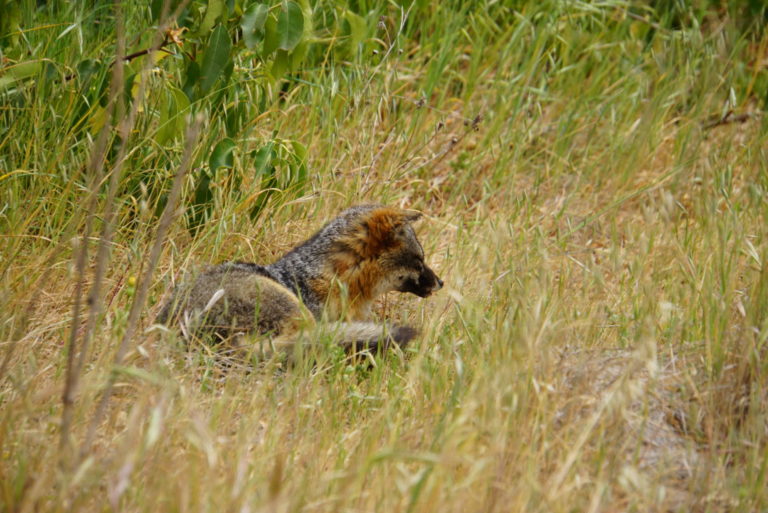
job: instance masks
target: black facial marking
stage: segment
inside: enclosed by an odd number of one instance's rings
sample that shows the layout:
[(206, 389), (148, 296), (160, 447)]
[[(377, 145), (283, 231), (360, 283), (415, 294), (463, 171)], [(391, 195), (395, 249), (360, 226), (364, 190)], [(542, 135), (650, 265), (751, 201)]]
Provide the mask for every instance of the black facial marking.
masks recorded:
[(403, 282), (401, 286), (397, 290), (401, 292), (405, 292), (414, 294), (420, 297), (427, 297), (433, 292), (440, 289), (443, 283), (431, 269), (422, 263), (420, 263), (421, 267), (419, 276), (415, 279), (410, 277)]

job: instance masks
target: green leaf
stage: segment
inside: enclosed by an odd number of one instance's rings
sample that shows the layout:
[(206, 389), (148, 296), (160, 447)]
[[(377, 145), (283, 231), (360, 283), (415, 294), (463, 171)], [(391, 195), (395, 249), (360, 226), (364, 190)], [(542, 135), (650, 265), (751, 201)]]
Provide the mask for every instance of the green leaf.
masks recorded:
[(181, 89), (190, 100), (195, 100), (195, 88), (201, 77), (201, 72), (199, 64), (195, 61), (190, 60), (184, 75), (185, 79)]
[(264, 38), (264, 30), (268, 15), (269, 8), (264, 4), (252, 4), (246, 10), (242, 17), (241, 26), (244, 41), (247, 48), (252, 49)]
[(304, 27), (304, 19), (302, 9), (296, 2), (288, 1), (283, 6), (278, 18), (278, 23), (277, 30), (279, 37), (278, 48), (289, 52), (295, 48), (302, 39)]
[(275, 80), (280, 79), (285, 73), (288, 69), (290, 62), (289, 55), (287, 51), (281, 49), (278, 50), (271, 67), (270, 73)]
[(197, 32), (200, 36), (205, 36), (210, 31), (225, 12), (226, 8), (224, 0), (209, 0), (205, 14), (203, 19)]
[(290, 65), (289, 67), (291, 71), (295, 71), (299, 69), (307, 55), (309, 50), (309, 43), (305, 40), (300, 43), (290, 55)]
[(171, 140), (182, 136), (185, 128), (185, 120), (190, 104), (189, 100), (184, 92), (168, 84), (165, 97), (165, 101), (161, 107), (160, 112), (159, 125), (156, 137), (156, 141), (162, 145)]
[(243, 128), (248, 122), (256, 117), (255, 106), (251, 101), (238, 99), (237, 95), (237, 91), (234, 91), (234, 98), (228, 97), (228, 106), (225, 121), (226, 133), (228, 137), (234, 137), (238, 136)]
[(188, 229), (194, 235), (211, 213), (213, 206), (213, 193), (210, 186), (211, 180), (210, 174), (202, 168), (198, 168), (198, 176), (195, 178), (197, 183), (190, 207), (187, 212)]
[(162, 8), (166, 0), (151, 0), (150, 4), (150, 8), (151, 18), (154, 23), (161, 21), (159, 19), (162, 12)]
[(232, 168), (234, 165), (234, 158), (233, 153), (236, 146), (234, 141), (229, 138), (224, 138), (216, 145), (209, 159), (209, 165), (211, 172), (214, 172), (221, 167)]
[(300, 162), (306, 162), (308, 152), (306, 147), (301, 143), (297, 141), (291, 141), (291, 144), (294, 154)]
[(303, 186), (307, 179), (308, 174), (307, 163), (308, 152), (306, 146), (297, 141), (291, 141), (291, 144), (293, 152), (293, 158), (295, 164), (292, 168), (296, 184), (298, 185), (299, 189)]
[(220, 25), (214, 29), (209, 40), (203, 59), (201, 69), (201, 78), (199, 84), (200, 90), (203, 95), (207, 93), (218, 80), (229, 63), (232, 44), (229, 34), (224, 26)]
[(367, 25), (365, 19), (357, 14), (349, 10), (344, 13), (344, 17), (348, 23), (350, 28), (350, 38), (349, 42), (352, 49), (356, 49), (358, 44), (362, 43), (365, 39), (367, 34)]
[(166, 15), (169, 16), (174, 13), (180, 3), (180, 0), (152, 0), (150, 3), (150, 10), (153, 22), (158, 23), (161, 21), (160, 18), (164, 4), (168, 3), (168, 9)]
[(154, 138), (157, 143), (162, 146), (172, 139), (175, 127), (175, 124), (171, 122), (173, 115), (172, 111), (174, 110), (173, 101), (173, 97), (169, 94), (165, 94), (160, 105), (160, 113), (158, 123), (158, 127)]
[(273, 160), (275, 156), (275, 143), (271, 141), (264, 146), (251, 154), (254, 160), (254, 173), (257, 178), (260, 178), (261, 191), (255, 199), (254, 204), (249, 213), (251, 220), (255, 221), (266, 206), (270, 197), (274, 191), (272, 189), (277, 186), (276, 174), (276, 170), (273, 164)]
[(79, 62), (76, 68), (78, 79), (83, 91), (88, 90), (91, 86), (93, 81), (98, 78), (100, 74), (102, 74), (104, 70), (104, 66), (100, 61), (92, 59), (86, 59), (80, 62)]
[(254, 161), (254, 172), (256, 176), (262, 175), (270, 165), (273, 157), (274, 142), (270, 142), (252, 154)]
[(5, 1), (0, 0), (0, 12), (3, 12), (0, 16), (0, 50), (5, 46), (14, 47), (18, 45), (20, 38), (21, 31), (20, 27), (23, 19), (22, 8), (21, 2), (11, 1)]
[(42, 61), (26, 61), (0, 70), (0, 93), (15, 83), (38, 75), (42, 68)]
[(262, 57), (265, 58), (271, 54), (278, 48), (279, 42), (279, 36), (277, 20), (274, 15), (269, 15), (265, 24), (265, 32), (263, 49), (263, 53)]
[(174, 99), (177, 115), (177, 120), (183, 127), (184, 123), (184, 118), (188, 113), (190, 105), (189, 99), (183, 91), (173, 86), (168, 86)]

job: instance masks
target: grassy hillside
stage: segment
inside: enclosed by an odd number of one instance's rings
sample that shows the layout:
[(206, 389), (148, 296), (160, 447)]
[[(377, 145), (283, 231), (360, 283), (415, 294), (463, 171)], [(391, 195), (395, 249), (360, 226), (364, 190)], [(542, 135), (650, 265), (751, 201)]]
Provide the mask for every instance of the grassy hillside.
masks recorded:
[[(0, 444), (0, 511), (118, 510), (125, 511), (758, 511), (768, 509), (768, 127), (768, 35), (762, 2), (559, 2), (368, 2), (205, 0), (118, 7), (106, 2), (0, 2)], [(151, 324), (165, 296), (186, 271), (229, 259), (269, 263), (350, 204), (380, 202), (424, 211), (418, 230), (430, 263), (447, 285), (429, 300), (390, 294), (377, 313), (421, 327), (421, 336), (408, 350), (357, 363), (327, 349), (316, 361), (285, 370), (278, 361), (225, 364), (209, 347), (187, 347), (178, 335)]]

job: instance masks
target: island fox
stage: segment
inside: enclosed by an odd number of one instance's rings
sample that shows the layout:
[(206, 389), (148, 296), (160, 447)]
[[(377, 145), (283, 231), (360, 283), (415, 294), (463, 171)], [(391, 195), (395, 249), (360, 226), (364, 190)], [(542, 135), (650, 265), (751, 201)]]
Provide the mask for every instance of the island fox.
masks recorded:
[(426, 265), (424, 252), (411, 225), (421, 213), (378, 205), (360, 205), (345, 210), (306, 241), (295, 247), (273, 264), (264, 266), (252, 263), (232, 262), (210, 267), (177, 288), (156, 319), (161, 323), (178, 325), (188, 334), (240, 340), (247, 332), (267, 336), (257, 338), (268, 341), (267, 352), (288, 350), (301, 340), (302, 329), (322, 321), (323, 325), (335, 333), (335, 338), (346, 351), (385, 348), (392, 344), (405, 345), (418, 331), (408, 326), (391, 326), (369, 322), (374, 299), (390, 291), (408, 292), (424, 298), (443, 287), (443, 281)]

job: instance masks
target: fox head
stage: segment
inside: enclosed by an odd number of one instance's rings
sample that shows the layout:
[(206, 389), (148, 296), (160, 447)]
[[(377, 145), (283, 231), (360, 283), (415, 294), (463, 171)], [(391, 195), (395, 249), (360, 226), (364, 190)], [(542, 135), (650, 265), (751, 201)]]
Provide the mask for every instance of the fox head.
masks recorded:
[(336, 263), (337, 274), (341, 275), (350, 268), (354, 268), (355, 272), (349, 274), (351, 290), (358, 290), (360, 296), (372, 299), (376, 296), (391, 291), (396, 291), (413, 294), (425, 298), (443, 287), (443, 282), (426, 263), (424, 251), (415, 234), (412, 223), (422, 216), (418, 212), (382, 206), (364, 206), (354, 208), (349, 210), (354, 219), (349, 225), (349, 230), (337, 241), (346, 250), (340, 253), (352, 258), (344, 258)]
[(380, 265), (391, 273), (390, 283), (393, 290), (406, 293), (411, 293), (423, 298), (427, 297), (443, 287), (443, 282), (426, 263), (423, 248), (417, 239), (411, 223), (421, 217), (421, 213), (410, 213), (405, 215), (403, 224), (395, 228), (394, 238), (397, 242), (389, 252), (385, 252), (379, 259)]

